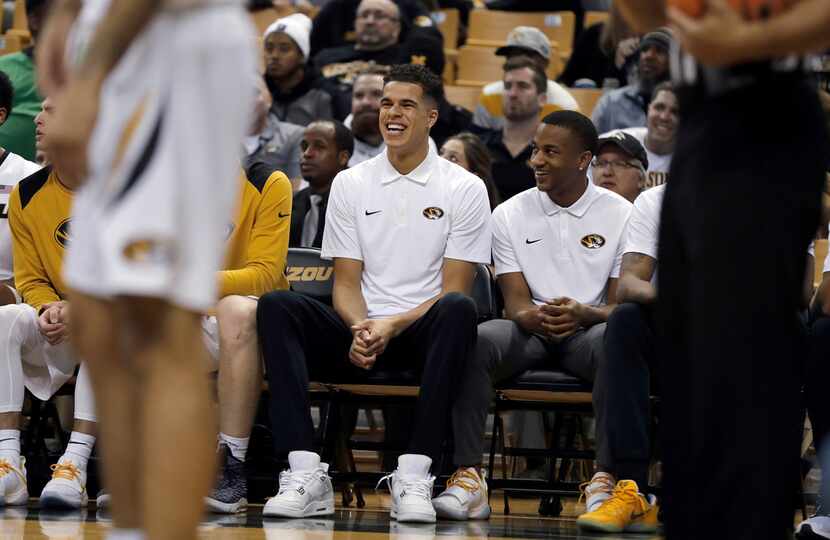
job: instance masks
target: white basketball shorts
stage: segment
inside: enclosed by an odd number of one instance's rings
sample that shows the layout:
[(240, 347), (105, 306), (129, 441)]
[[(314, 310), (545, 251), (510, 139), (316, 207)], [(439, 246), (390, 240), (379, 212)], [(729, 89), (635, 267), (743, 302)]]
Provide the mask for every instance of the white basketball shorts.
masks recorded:
[(71, 237), (65, 265), (65, 278), (71, 288), (94, 297), (135, 296), (161, 298), (191, 311), (205, 312), (216, 303), (217, 272), (223, 258), (224, 242), (238, 192), (239, 148), (250, 121), (254, 92), (253, 78), (256, 72), (253, 32), (248, 15), (237, 5), (212, 5), (193, 10), (159, 14), (133, 44), (102, 87), (98, 120), (88, 150), (90, 173), (86, 184), (76, 194), (71, 225)]

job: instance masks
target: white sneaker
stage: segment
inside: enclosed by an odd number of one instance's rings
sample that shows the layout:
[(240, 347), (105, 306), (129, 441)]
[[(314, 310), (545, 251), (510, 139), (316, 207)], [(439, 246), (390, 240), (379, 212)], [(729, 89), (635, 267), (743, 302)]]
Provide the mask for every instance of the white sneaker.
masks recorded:
[(301, 451), (294, 451), (289, 453), (289, 460), (290, 470), (280, 472), (279, 489), (277, 495), (269, 499), (263, 509), (262, 516), (300, 518), (334, 514), (334, 492), (328, 472), (328, 464), (320, 463), (320, 456), (313, 452)]
[(431, 501), (439, 517), (457, 520), (480, 519), (488, 519), (491, 511), (488, 500), (488, 488), (483, 474), (479, 475), (474, 467), (456, 471), (447, 483), (447, 489), (440, 495)]
[(6, 459), (0, 459), (0, 504), (7, 506), (22, 505), (26, 505), (28, 501), (28, 494), (25, 463), (25, 458), (20, 455), (15, 463)]
[(603, 502), (612, 496), (616, 483), (615, 479), (611, 474), (602, 472), (595, 473), (590, 482), (584, 483), (580, 486), (582, 492), (580, 499), (584, 496), (586, 503), (586, 513), (592, 512), (599, 508)]
[(88, 494), (86, 490), (86, 472), (79, 470), (72, 461), (67, 460), (51, 466), (53, 473), (52, 478), (45, 486), (40, 497), (40, 504), (41, 508), (62, 509), (77, 509), (88, 506)]
[(814, 516), (801, 522), (796, 529), (795, 536), (798, 540), (815, 539), (830, 539), (830, 517), (826, 516)]
[(399, 457), (397, 470), (391, 474), (384, 477), (378, 482), (378, 486), (384, 481), (386, 481), (392, 496), (390, 514), (391, 519), (403, 522), (432, 523), (436, 522), (436, 513), (432, 503), (432, 493), (435, 477), (430, 475), (431, 459), (427, 456), (411, 454), (404, 454)]

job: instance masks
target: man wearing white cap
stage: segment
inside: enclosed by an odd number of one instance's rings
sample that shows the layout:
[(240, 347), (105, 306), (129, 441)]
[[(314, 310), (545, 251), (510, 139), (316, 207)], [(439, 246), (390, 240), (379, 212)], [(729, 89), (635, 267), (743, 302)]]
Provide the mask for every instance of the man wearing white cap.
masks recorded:
[(277, 20), (266, 29), (263, 38), (265, 65), (265, 79), (273, 98), (272, 111), (280, 121), (305, 126), (315, 120), (332, 118), (331, 96), (317, 87), (317, 74), (307, 63), (309, 58), (311, 21), (305, 14), (297, 13)]
[[(509, 33), (506, 45), (496, 50), (496, 55), (505, 56), (507, 60), (517, 56), (525, 56), (537, 63), (542, 71), (546, 71), (549, 65), (551, 52), (551, 45), (547, 36), (537, 28), (525, 26), (518, 26)], [(481, 127), (491, 129), (501, 129), (504, 124), (504, 118), (502, 101), (504, 92), (504, 86), (503, 81), (495, 81), (485, 86), (482, 90), (473, 120), (474, 124)], [(576, 101), (566, 88), (551, 80), (548, 80), (546, 101), (540, 113), (540, 118), (558, 110), (572, 110), (579, 111), (579, 107)]]

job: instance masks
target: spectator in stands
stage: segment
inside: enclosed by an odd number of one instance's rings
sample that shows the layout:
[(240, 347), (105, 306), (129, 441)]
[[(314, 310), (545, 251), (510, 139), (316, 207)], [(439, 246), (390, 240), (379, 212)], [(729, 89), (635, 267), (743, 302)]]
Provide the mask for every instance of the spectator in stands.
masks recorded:
[[(600, 364), (596, 375), (595, 408), (599, 445), (597, 471), (585, 489), (586, 511), (577, 521), (580, 527), (594, 530), (613, 531), (631, 525), (629, 517), (655, 505), (654, 498), (640, 496), (648, 490), (648, 469), (650, 461), (650, 394), (656, 387), (656, 341), (654, 311), (656, 296), (655, 281), (659, 224), (665, 184), (643, 193), (635, 202), (626, 231), (617, 295), (618, 305), (609, 316), (605, 336), (606, 361)], [(637, 509), (620, 520), (612, 514), (614, 506)]]
[[(551, 53), (551, 45), (547, 36), (537, 28), (520, 26), (513, 29), (508, 35), (507, 44), (497, 49), (495, 54), (505, 56), (508, 61), (518, 56), (526, 56), (536, 63), (540, 70), (544, 73), (549, 65)], [(504, 124), (503, 97), (504, 91), (504, 81), (496, 81), (485, 86), (482, 90), (474, 116), (473, 121), (479, 127), (491, 129), (501, 129)], [(579, 106), (571, 94), (561, 85), (546, 78), (546, 101), (540, 113), (541, 117), (557, 110), (579, 110)]]
[(558, 80), (562, 84), (569, 87), (584, 86), (586, 81), (590, 81), (590, 85), (597, 88), (606, 87), (622, 87), (627, 85), (631, 75), (635, 70), (640, 38), (628, 26), (612, 4), (607, 22), (597, 24), (585, 29), (576, 41), (572, 54)]
[(37, 90), (35, 74), (35, 59), (38, 37), (51, 5), (51, 0), (26, 0), (27, 23), (34, 43), (20, 52), (0, 56), (0, 70), (8, 75), (14, 89), (14, 97), (11, 114), (0, 130), (0, 145), (28, 160), (32, 161), (36, 158), (35, 141), (35, 129), (34, 118), (40, 112), (43, 98)]
[[(20, 456), (20, 425), (25, 386), (38, 399), (47, 400), (71, 378), (80, 362), (68, 343), (69, 305), (66, 300), (66, 288), (61, 274), (64, 251), (69, 239), (72, 192), (62, 181), (60, 171), (48, 166), (21, 180), (13, 189), (8, 204), (9, 224), (13, 240), (14, 269), (15, 283), (24, 303), (0, 306), (1, 361), (3, 366), (0, 382), (0, 464), (0, 497), (5, 505), (25, 505), (28, 501), (25, 460)], [(53, 477), (43, 490), (40, 500), (42, 506), (78, 508), (88, 502), (85, 490), (87, 462), (95, 442), (95, 411), (88, 371), (83, 364), (75, 386), (75, 421), (66, 451), (53, 467)], [(36, 118), (38, 147), (48, 155), (50, 121), (55, 111), (47, 98)]]
[(617, 129), (645, 126), (647, 106), (656, 85), (669, 78), (669, 52), (673, 38), (669, 30), (659, 29), (644, 35), (639, 46), (638, 73), (638, 82), (609, 92), (602, 96), (594, 109), (592, 117), (598, 131), (602, 133)]
[(443, 72), (445, 62), (441, 37), (431, 33), (421, 32), (413, 33), (406, 42), (400, 42), (401, 23), (399, 6), (390, 0), (362, 0), (358, 7), (355, 18), (356, 43), (325, 49), (318, 53), (314, 61), (325, 79), (323, 88), (333, 96), (335, 117), (341, 119), (348, 114), (350, 97), (353, 81), (356, 74), (369, 68), (372, 64), (387, 65), (413, 63), (425, 65), (440, 77)]
[[(314, 18), (311, 35), (311, 57), (315, 56), (324, 49), (343, 46), (354, 42), (356, 38), (356, 14), (361, 0), (336, 0), (326, 2)], [(429, 12), (420, 0), (394, 0), (400, 15), (400, 42), (406, 42), (411, 36), (426, 33), (440, 39), (440, 33), (433, 22)], [(452, 44), (447, 47), (452, 48)]]
[(447, 490), (433, 501), (440, 516), (456, 519), (486, 518), (490, 514), (486, 483), (477, 468), (481, 460), (486, 418), (490, 407), (494, 385), (528, 369), (546, 365), (556, 365), (585, 380), (594, 380), (595, 372), (604, 359), (603, 337), (607, 318), (615, 304), (624, 229), (632, 204), (616, 194), (592, 184), (587, 177), (587, 170), (597, 148), (597, 134), (590, 119), (574, 111), (558, 111), (545, 117), (535, 136), (531, 160), (537, 185), (500, 205), (493, 214), (493, 256), (499, 284), (504, 297), (506, 318), (479, 324), (475, 358), (465, 371), (453, 410), (455, 452), (454, 461), (459, 467), (448, 484)]
[(300, 177), (299, 163), (300, 159), (300, 141), (302, 137), (303, 130), (301, 126), (280, 121), (271, 110), (271, 95), (261, 78), (257, 78), (258, 94), (250, 135), (244, 142), (246, 156), (243, 160), (244, 167), (248, 176), (258, 176), (252, 171), (259, 169), (270, 171), (278, 170), (284, 172), (292, 180)]
[(223, 270), (218, 272), (219, 288), (215, 315), (203, 317), (204, 338), (212, 361), (210, 371), (218, 371), (217, 385), (219, 406), (219, 424), (218, 447), (220, 470), (218, 481), (207, 501), (209, 510), (221, 513), (237, 513), (247, 507), (247, 485), (244, 464), (263, 378), (256, 329), (256, 315), (257, 297), (273, 290), (287, 290), (289, 286), (285, 272), (292, 208), (292, 193), (289, 180), (282, 172), (258, 168), (251, 176), (239, 175), (240, 205), (234, 221), (230, 224)]
[[(805, 392), (808, 412), (813, 432), (813, 441), (817, 454), (822, 460), (823, 486), (827, 486), (827, 457), (830, 433), (830, 410), (828, 406), (826, 394), (826, 384), (830, 377), (830, 309), (830, 255), (824, 261), (822, 281), (815, 295), (810, 311), (810, 352), (807, 358), (805, 374)], [(830, 538), (830, 508), (826, 499), (820, 493), (816, 503), (814, 515), (799, 524), (796, 530), (796, 539), (815, 539)]]
[(649, 163), (646, 151), (638, 140), (628, 133), (622, 132), (615, 132), (610, 135), (601, 137), (598, 142), (598, 152), (591, 164), (591, 174), (593, 182), (597, 185), (615, 192), (633, 203), (644, 189), (646, 181), (646, 173)]
[[(384, 77), (389, 71), (389, 66), (372, 66), (357, 75), (351, 98), (351, 113), (344, 119), (344, 125), (352, 130), (354, 137), (354, 151), (348, 165), (353, 166), (376, 156), (383, 152), (386, 147), (379, 127), (380, 101), (383, 93)], [(430, 136), (429, 144), (433, 149), (437, 146)], [(439, 115), (441, 110), (439, 103)]]
[[(8, 224), (8, 204), (11, 191), (20, 180), (33, 174), (41, 168), (38, 164), (32, 162), (0, 146), (0, 305), (11, 304), (18, 302), (18, 296), (14, 286), (14, 280), (12, 260), (12, 239)], [(7, 121), (13, 110), (13, 87), (7, 75), (0, 70), (0, 127)]]
[(446, 140), (442, 146), (439, 153), (441, 157), (459, 165), (482, 179), (486, 186), (491, 210), (495, 209), (500, 202), (492, 177), (492, 159), (487, 148), (476, 135), (468, 132), (462, 132)]
[(351, 102), (351, 114), (345, 119), (344, 124), (351, 129), (354, 135), (355, 148), (349, 163), (350, 167), (356, 165), (381, 153), (386, 148), (380, 130), (379, 119), (380, 103), (383, 93), (383, 80), (389, 69), (383, 66), (375, 66), (358, 74), (355, 79)]
[(679, 121), (679, 103), (671, 82), (666, 81), (656, 86), (648, 110), (646, 127), (637, 127), (620, 130), (633, 136), (644, 146), (648, 159), (648, 166), (647, 175), (644, 190), (667, 182), (676, 139), (677, 126)]
[(331, 95), (316, 87), (318, 77), (309, 61), (309, 35), (312, 22), (306, 15), (296, 13), (276, 21), (269, 26), (264, 34), (265, 72), (265, 79), (273, 99), (271, 110), (280, 121), (305, 126), (315, 120), (332, 118)]
[(301, 144), (302, 153), (300, 167), (303, 179), (310, 185), (294, 195), (289, 247), (321, 247), (325, 226), (326, 210), (332, 181), (339, 172), (347, 168), (354, 149), (354, 138), (348, 128), (336, 120), (324, 120), (311, 123), (305, 130)]
[(484, 130), (478, 134), (490, 152), (493, 159), (493, 178), (501, 200), (505, 201), (516, 194), (532, 187), (536, 184), (532, 169), (527, 164), (531, 156), (533, 139), (539, 124), (539, 114), (546, 100), (546, 78), (536, 63), (524, 57), (516, 57), (505, 62), (503, 82), (505, 90), (503, 97), (503, 105), (505, 121), (504, 127), (498, 130)]
[(385, 82), (380, 123), (388, 151), (338, 175), (331, 188), (322, 256), (334, 259), (334, 308), (292, 292), (271, 293), (259, 300), (258, 325), (271, 395), (270, 407), (275, 448), (279, 456), (288, 451), (290, 470), (281, 473), (279, 493), (268, 501), (262, 513), (267, 516), (301, 517), (334, 513), (334, 498), (326, 466), (313, 451), (315, 447), (307, 392), (308, 380), (338, 381), (364, 377), (365, 371), (414, 369), (421, 372), (421, 385), (408, 453), (399, 458), (397, 470), (388, 477), (392, 494), (392, 518), (401, 521), (436, 521), (430, 498), (434, 480), (430, 473), (433, 458), (439, 455), (450, 424), (449, 411), (462, 369), (474, 349), (476, 309), (468, 295), (475, 275), (475, 263), (490, 263), (489, 209), (484, 184), (470, 172), (437, 156), (428, 143), (428, 131), (435, 122), (442, 86), (439, 78), (420, 65), (394, 65)]

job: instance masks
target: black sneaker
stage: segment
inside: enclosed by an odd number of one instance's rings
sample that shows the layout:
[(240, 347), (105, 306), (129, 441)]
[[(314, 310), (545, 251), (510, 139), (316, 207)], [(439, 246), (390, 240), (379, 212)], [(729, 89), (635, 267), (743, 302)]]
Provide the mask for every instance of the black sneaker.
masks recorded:
[(218, 476), (217, 483), (211, 495), (206, 498), (206, 503), (210, 511), (217, 513), (233, 514), (245, 511), (247, 507), (247, 481), (244, 462), (234, 457), (227, 445), (220, 443), (218, 451), (223, 457), (221, 461), (221, 469)]

